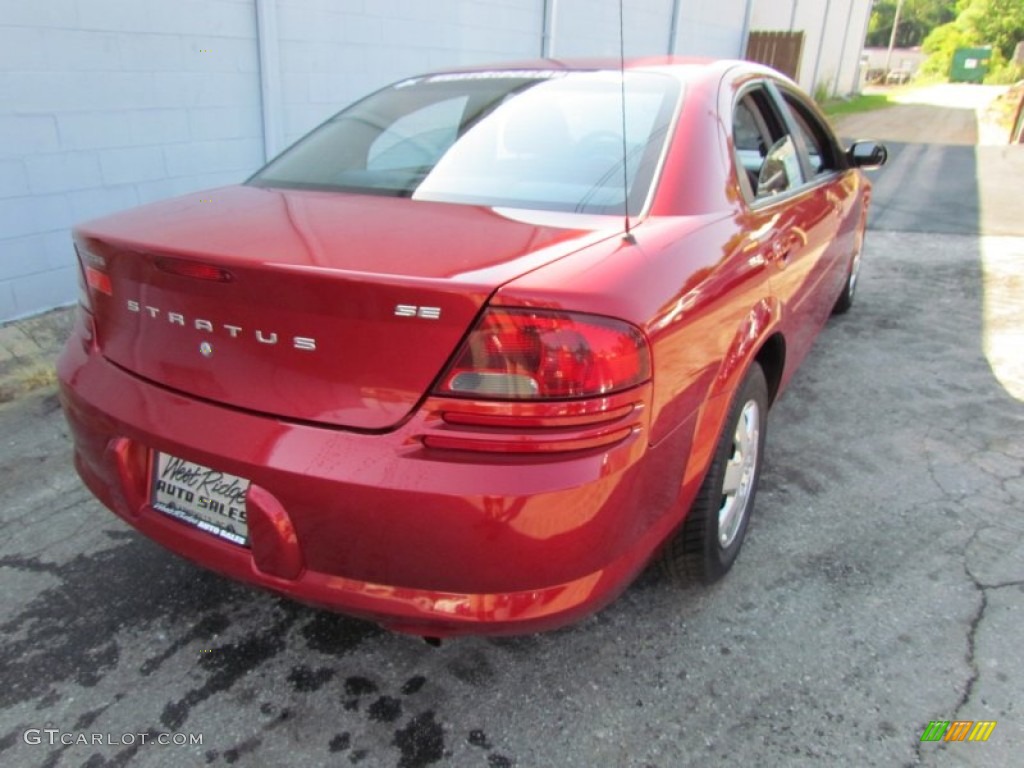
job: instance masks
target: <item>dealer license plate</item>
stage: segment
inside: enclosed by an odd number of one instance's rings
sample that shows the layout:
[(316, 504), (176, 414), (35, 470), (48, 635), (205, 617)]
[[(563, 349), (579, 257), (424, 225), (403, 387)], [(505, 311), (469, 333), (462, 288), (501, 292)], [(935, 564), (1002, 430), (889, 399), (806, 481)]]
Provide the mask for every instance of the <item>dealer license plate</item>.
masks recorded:
[(154, 508), (211, 534), (239, 545), (247, 545), (248, 537), (245, 502), (245, 495), (250, 483), (248, 480), (166, 454), (158, 453), (155, 461), (151, 503)]

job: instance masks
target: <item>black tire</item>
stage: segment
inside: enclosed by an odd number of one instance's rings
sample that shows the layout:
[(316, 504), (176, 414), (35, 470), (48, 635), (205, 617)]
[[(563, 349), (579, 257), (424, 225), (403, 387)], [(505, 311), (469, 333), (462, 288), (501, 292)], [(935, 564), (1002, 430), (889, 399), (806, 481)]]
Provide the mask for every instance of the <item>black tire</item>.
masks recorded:
[(860, 253), (858, 252), (851, 260), (850, 267), (848, 271), (847, 279), (842, 292), (836, 301), (832, 309), (832, 315), (838, 315), (845, 314), (852, 307), (859, 276), (860, 266)]
[[(696, 498), (682, 526), (664, 547), (661, 557), (663, 569), (671, 580), (680, 583), (712, 583), (726, 574), (738, 555), (747, 529), (763, 461), (768, 397), (766, 380), (760, 365), (754, 362), (734, 398), (711, 464)], [(737, 438), (746, 434), (746, 449)], [(743, 488), (743, 498), (737, 502), (738, 488)], [(732, 492), (726, 488), (727, 471)], [(756, 435), (751, 436), (750, 430), (756, 427)], [(725, 523), (725, 530), (720, 530), (721, 523)]]

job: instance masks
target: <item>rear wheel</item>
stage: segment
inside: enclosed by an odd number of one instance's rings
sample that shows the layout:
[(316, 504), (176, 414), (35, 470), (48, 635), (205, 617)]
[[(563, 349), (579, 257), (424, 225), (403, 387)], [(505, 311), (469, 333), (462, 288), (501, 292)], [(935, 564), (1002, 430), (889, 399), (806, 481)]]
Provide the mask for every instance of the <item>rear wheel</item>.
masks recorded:
[(837, 315), (846, 313), (852, 306), (855, 292), (859, 275), (861, 258), (859, 249), (854, 255), (852, 259), (846, 283), (843, 290), (832, 309), (832, 314)]
[(763, 459), (768, 395), (765, 376), (760, 366), (754, 362), (734, 400), (712, 462), (695, 501), (682, 527), (667, 544), (662, 554), (662, 564), (669, 577), (676, 581), (710, 583), (720, 578), (730, 569), (738, 554), (744, 538), (753, 504)]

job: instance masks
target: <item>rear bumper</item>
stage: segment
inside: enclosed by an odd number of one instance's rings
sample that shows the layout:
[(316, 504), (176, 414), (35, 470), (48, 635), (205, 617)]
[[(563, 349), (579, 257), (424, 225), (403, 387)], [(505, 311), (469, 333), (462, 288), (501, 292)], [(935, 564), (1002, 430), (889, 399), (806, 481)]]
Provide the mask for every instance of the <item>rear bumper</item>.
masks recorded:
[[(594, 449), (545, 455), (478, 454), (424, 447), (422, 435), (433, 428), (428, 408), (394, 431), (374, 435), (286, 422), (189, 398), (140, 379), (112, 365), (77, 334), (67, 345), (58, 363), (61, 400), (73, 435), (76, 467), (84, 482), (101, 501), (136, 529), (174, 552), (212, 570), (302, 601), (374, 621), (391, 629), (425, 635), (526, 633), (560, 627), (599, 609), (619, 595), (679, 521), (687, 502), (679, 494), (692, 425), (689, 421), (653, 450), (648, 444), (645, 415), (619, 443)], [(250, 546), (245, 548), (219, 539), (157, 511), (150, 504), (150, 475), (144, 468), (152, 451), (164, 452), (246, 478), (254, 484), (247, 498)]]

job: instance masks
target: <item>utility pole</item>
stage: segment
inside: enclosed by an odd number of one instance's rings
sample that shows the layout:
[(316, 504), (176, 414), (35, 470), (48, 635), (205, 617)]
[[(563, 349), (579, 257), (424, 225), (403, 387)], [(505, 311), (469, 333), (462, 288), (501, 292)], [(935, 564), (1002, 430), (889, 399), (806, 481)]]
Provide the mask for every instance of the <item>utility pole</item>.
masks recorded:
[(885, 75), (888, 76), (890, 68), (892, 53), (894, 48), (903, 4), (904, 0), (898, 0), (897, 6), (894, 18), (892, 30), (885, 63)]

